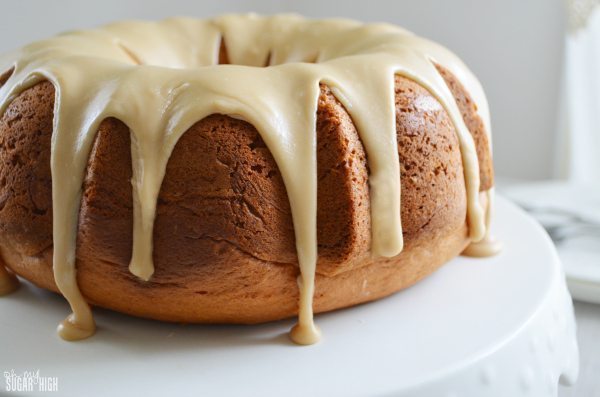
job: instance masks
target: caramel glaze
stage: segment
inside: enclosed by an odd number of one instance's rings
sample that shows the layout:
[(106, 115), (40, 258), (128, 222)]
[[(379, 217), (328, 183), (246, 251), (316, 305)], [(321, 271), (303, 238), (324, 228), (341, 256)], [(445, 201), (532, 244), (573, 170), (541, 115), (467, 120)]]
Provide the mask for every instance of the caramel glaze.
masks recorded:
[[(75, 248), (83, 179), (94, 136), (104, 119), (117, 118), (131, 131), (133, 219), (133, 247), (129, 271), (144, 281), (153, 276), (153, 233), (157, 199), (171, 152), (185, 131), (211, 114), (226, 114), (254, 125), (278, 166), (289, 200), (295, 234), (295, 244), (300, 270), (298, 282), (300, 290), (298, 323), (291, 331), (292, 340), (301, 344), (314, 344), (319, 338), (312, 311), (317, 255), (317, 197), (316, 132), (318, 103), (324, 83), (350, 114), (368, 156), (371, 217), (371, 251), (374, 256), (394, 257), (402, 251), (400, 164), (396, 144), (394, 80), (401, 75), (425, 87), (443, 106), (455, 127), (462, 158), (467, 199), (466, 213), (471, 241), (483, 247), (491, 245), (485, 230), (491, 216), (483, 210), (478, 197), (481, 183), (478, 155), (489, 155), (489, 151), (479, 152), (454, 96), (455, 87), (446, 84), (444, 73), (452, 73), (473, 97), (486, 130), (490, 131), (487, 107), (480, 85), (457, 57), (442, 47), (389, 24), (363, 24), (347, 20), (307, 20), (292, 14), (263, 17), (252, 15), (227, 15), (211, 20), (176, 18), (158, 22), (121, 22), (95, 30), (72, 32), (32, 44), (0, 59), (0, 70), (6, 70), (0, 92), (0, 112), (4, 112), (14, 98), (46, 78), (56, 87), (51, 151), (53, 232), (53, 267), (55, 283), (74, 311), (59, 327), (59, 334), (67, 340), (81, 339), (93, 334), (95, 326), (91, 311), (78, 286), (75, 267)], [(223, 64), (222, 46), (226, 46), (229, 65)], [(478, 253), (493, 253), (482, 248)]]

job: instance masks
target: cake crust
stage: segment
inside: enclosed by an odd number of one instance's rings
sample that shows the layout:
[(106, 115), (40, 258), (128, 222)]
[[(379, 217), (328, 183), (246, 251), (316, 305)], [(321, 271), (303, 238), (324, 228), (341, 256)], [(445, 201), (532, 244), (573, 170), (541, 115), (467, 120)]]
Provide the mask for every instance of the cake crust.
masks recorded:
[[(128, 127), (116, 119), (106, 119), (100, 126), (87, 167), (78, 225), (77, 274), (80, 290), (91, 304), (143, 317), (184, 322), (254, 323), (294, 316), (298, 311), (297, 265), (293, 226), (286, 191), (274, 160), (255, 128), (246, 122), (221, 115), (213, 115), (199, 121), (183, 135), (171, 155), (158, 201), (154, 233), (155, 275), (146, 283), (128, 272), (132, 241), (132, 212), (130, 140)], [(317, 118), (318, 206), (318, 259), (314, 312), (323, 312), (380, 298), (412, 285), (461, 252), (468, 243), (465, 184), (458, 139), (447, 113), (432, 95), (412, 80), (396, 77), (396, 123), (401, 170), (401, 211), (405, 249), (395, 258), (373, 258), (370, 253), (370, 215), (367, 158), (351, 118), (325, 85), (321, 87)], [(52, 220), (50, 150), (55, 87), (44, 81), (23, 92), (9, 106), (0, 121), (0, 243), (2, 258), (10, 270), (44, 288), (57, 291), (52, 272)], [(482, 192), (494, 184), (488, 138), (468, 92), (446, 69), (438, 68), (453, 93), (478, 149)]]

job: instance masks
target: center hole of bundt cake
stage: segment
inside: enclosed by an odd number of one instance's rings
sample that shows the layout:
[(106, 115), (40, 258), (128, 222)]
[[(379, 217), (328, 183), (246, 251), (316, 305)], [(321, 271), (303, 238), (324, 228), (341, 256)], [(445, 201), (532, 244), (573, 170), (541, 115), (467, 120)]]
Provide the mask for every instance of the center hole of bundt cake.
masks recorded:
[[(132, 49), (120, 41), (116, 44), (133, 65), (147, 65), (166, 66), (164, 65), (157, 65), (156, 63), (150, 62), (150, 63), (142, 61), (142, 58)], [(225, 40), (221, 37), (219, 48), (217, 64), (222, 65), (226, 65), (233, 64), (230, 60)], [(280, 63), (274, 63), (272, 55), (272, 51), (269, 51), (266, 56), (264, 61), (259, 65), (254, 65), (239, 63), (239, 64), (244, 66), (265, 67), (274, 66)], [(309, 63), (317, 63), (319, 55), (317, 52), (309, 55), (304, 59), (300, 60), (300, 62)]]
[(12, 68), (8, 70), (3, 72), (4, 71), (0, 70), (0, 88), (5, 84), (12, 75), (14, 71), (14, 68)]
[[(219, 54), (218, 63), (220, 65), (228, 65), (232, 64), (226, 51), (226, 50), (222, 44)], [(264, 62), (259, 66), (253, 65), (246, 65), (239, 63), (235, 63), (244, 66), (266, 67), (273, 66), (272, 61), (272, 54), (273, 53), (269, 52), (266, 57)]]
[(132, 62), (133, 64), (138, 65), (142, 65), (143, 63), (139, 58), (132, 50), (122, 43), (117, 43), (118, 46)]
[[(218, 60), (218, 64), (232, 64), (229, 57), (225, 40), (222, 38), (220, 43)], [(263, 67), (275, 66), (277, 63), (273, 62), (272, 52), (270, 50), (261, 65)], [(317, 63), (318, 55), (316, 52), (302, 61), (306, 63)], [(244, 65), (247, 66), (257, 66), (255, 65)]]

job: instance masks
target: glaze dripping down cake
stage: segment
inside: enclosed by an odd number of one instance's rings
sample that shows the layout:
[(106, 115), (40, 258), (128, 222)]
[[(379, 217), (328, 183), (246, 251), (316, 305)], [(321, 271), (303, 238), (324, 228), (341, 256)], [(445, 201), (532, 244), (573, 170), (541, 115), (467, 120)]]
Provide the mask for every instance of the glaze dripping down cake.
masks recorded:
[(74, 311), (58, 328), (63, 339), (81, 339), (93, 334), (95, 327), (90, 304), (133, 315), (168, 321), (210, 323), (258, 323), (299, 315), (291, 334), (293, 341), (307, 345), (319, 339), (312, 313), (333, 310), (380, 298), (412, 285), (458, 254), (492, 255), (498, 247), (488, 235), (493, 182), (488, 106), (478, 81), (455, 55), (436, 44), (390, 24), (366, 24), (342, 19), (310, 20), (294, 15), (259, 16), (253, 14), (225, 16), (208, 20), (173, 18), (158, 22), (121, 22), (93, 30), (70, 32), (26, 46), (0, 58), (0, 251), (4, 266), (0, 266), (0, 289), (7, 292), (15, 287), (15, 274), (66, 297)]

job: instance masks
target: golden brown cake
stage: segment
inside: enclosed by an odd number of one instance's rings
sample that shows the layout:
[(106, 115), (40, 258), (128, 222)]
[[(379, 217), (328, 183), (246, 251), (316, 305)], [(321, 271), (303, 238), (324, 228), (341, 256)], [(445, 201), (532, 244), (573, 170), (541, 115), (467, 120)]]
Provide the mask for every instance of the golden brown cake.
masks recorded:
[[(138, 316), (168, 321), (212, 323), (258, 323), (298, 315), (299, 297), (298, 229), (294, 222), (288, 189), (278, 164), (260, 127), (245, 115), (210, 111), (183, 130), (169, 154), (157, 195), (155, 217), (150, 235), (153, 272), (148, 278), (129, 269), (132, 258), (136, 210), (136, 182), (134, 166), (140, 159), (140, 139), (116, 111), (102, 116), (94, 126), (85, 160), (76, 209), (76, 283), (87, 303)], [(378, 299), (414, 284), (463, 251), (474, 239), (470, 232), (464, 146), (446, 103), (420, 80), (400, 71), (391, 74), (392, 103), (399, 168), (402, 251), (388, 257), (373, 253), (371, 172), (373, 159), (379, 152), (366, 150), (350, 96), (341, 94), (343, 84), (330, 77), (317, 81), (315, 142), (316, 222), (317, 257), (313, 309), (319, 313)], [(0, 121), (0, 254), (7, 269), (41, 287), (57, 292), (55, 238), (57, 224), (53, 194), (58, 178), (78, 178), (75, 161), (70, 175), (58, 174), (51, 157), (61, 141), (52, 142), (61, 101), (68, 95), (69, 83), (57, 90), (62, 83), (55, 72), (42, 73), (26, 83), (18, 62), (2, 72), (0, 97), (5, 103)], [(476, 175), (469, 178), (478, 179), (478, 203), (485, 212), (493, 183), (492, 159), (485, 117), (465, 84), (441, 58), (430, 62), (452, 97), (477, 156)], [(223, 72), (237, 67), (230, 51), (242, 51), (221, 25), (214, 58)], [(120, 36), (119, 41), (134, 69), (146, 64), (144, 55)], [(93, 115), (99, 95), (84, 84), (78, 94), (88, 106), (79, 110)], [(276, 22), (276, 17), (236, 16), (235, 22), (249, 29), (245, 19)], [(256, 86), (256, 100), (275, 95), (276, 88)], [(151, 102), (139, 101), (140, 117), (152, 117)], [(280, 16), (300, 25), (310, 23), (298, 17)], [(367, 26), (349, 22), (338, 30)], [(304, 61), (322, 62), (309, 50), (302, 50), (313, 57)], [(266, 60), (272, 63), (275, 54), (272, 48)], [(361, 33), (377, 38), (378, 31)], [(124, 31), (121, 24), (112, 33)], [(120, 100), (116, 93), (110, 100)]]

